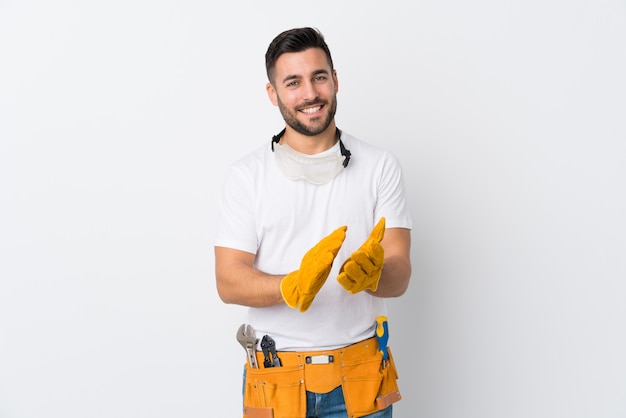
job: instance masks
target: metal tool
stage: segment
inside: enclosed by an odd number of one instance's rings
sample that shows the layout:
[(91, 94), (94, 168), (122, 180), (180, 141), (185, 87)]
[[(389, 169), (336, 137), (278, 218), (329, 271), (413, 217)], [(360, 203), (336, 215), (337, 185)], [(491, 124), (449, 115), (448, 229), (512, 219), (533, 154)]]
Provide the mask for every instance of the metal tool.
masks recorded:
[(282, 365), (280, 358), (277, 355), (275, 346), (275, 342), (269, 335), (264, 335), (261, 341), (261, 347), (265, 358), (264, 361), (264, 368), (273, 367), (281, 367)]
[(237, 339), (242, 346), (245, 350), (247, 355), (247, 359), (248, 363), (251, 368), (258, 368), (258, 365), (256, 357), (256, 347), (259, 340), (256, 336), (254, 328), (250, 325), (246, 324), (242, 324), (239, 328), (237, 332)]
[(386, 367), (388, 360), (389, 360), (388, 343), (389, 334), (387, 316), (378, 316), (376, 319), (376, 336), (378, 341), (379, 347), (379, 351), (381, 351), (383, 355), (382, 359), (383, 363), (383, 368)]

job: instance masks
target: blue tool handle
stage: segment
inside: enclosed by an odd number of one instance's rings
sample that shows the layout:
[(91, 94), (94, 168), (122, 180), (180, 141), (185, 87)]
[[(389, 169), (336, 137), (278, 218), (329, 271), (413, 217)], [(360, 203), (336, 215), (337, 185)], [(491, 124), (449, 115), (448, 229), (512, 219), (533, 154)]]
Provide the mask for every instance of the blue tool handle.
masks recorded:
[(388, 340), (389, 336), (387, 316), (378, 316), (376, 319), (376, 336), (378, 341), (379, 347), (379, 351), (383, 352), (383, 362), (389, 359), (388, 350)]

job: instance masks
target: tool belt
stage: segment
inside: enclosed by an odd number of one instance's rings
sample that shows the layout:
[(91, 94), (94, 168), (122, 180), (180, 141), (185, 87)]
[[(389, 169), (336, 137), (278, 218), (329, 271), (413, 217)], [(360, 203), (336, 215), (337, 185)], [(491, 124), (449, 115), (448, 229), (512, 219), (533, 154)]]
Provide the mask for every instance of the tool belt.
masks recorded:
[(262, 368), (264, 358), (262, 352), (256, 352), (258, 368), (251, 368), (247, 362), (244, 395), (244, 418), (306, 418), (306, 392), (327, 393), (341, 385), (349, 418), (355, 418), (365, 416), (386, 408), (401, 398), (397, 383), (398, 375), (390, 349), (389, 359), (383, 362), (383, 354), (378, 349), (377, 339), (373, 337), (356, 344), (333, 350), (302, 352), (279, 351), (278, 356), (282, 363), (281, 367)]

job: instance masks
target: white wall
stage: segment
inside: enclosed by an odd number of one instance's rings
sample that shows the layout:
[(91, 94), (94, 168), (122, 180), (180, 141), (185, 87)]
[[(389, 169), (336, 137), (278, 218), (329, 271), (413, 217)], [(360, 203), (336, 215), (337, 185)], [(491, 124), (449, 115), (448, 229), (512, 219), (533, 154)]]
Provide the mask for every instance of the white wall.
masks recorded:
[(626, 417), (626, 221), (626, 79), (626, 3), (615, 0), (356, 2), (234, 2), (218, 6), (195, 0), (55, 1), (0, 1), (0, 418), (239, 417), (243, 353), (234, 337), (244, 308), (221, 304), (214, 287), (212, 243), (218, 194), (227, 164), (271, 137), (283, 124), (279, 114), (265, 97), (263, 56), (270, 39), (285, 28), (314, 25), (326, 34), (340, 78), (338, 125), (343, 129), (392, 150), (404, 165), (415, 224), (412, 285), (404, 298), (389, 300), (391, 342), (399, 367), (403, 400), (395, 408), (399, 418)]

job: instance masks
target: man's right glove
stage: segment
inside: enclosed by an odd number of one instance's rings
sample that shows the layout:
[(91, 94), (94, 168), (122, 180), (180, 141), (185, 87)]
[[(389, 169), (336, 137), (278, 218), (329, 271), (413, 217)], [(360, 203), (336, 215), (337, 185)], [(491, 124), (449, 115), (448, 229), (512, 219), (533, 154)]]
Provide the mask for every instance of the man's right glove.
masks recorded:
[(384, 263), (384, 250), (380, 243), (384, 237), (385, 229), (385, 219), (383, 216), (371, 232), (369, 237), (343, 264), (337, 279), (342, 286), (352, 294), (368, 289), (375, 292), (377, 290)]
[(346, 236), (347, 225), (338, 228), (320, 241), (304, 255), (300, 265), (300, 269), (290, 273), (283, 278), (280, 285), (281, 294), (287, 305), (292, 308), (298, 307), (299, 312), (305, 312), (310, 306), (314, 298), (325, 282), (331, 270), (333, 262)]

